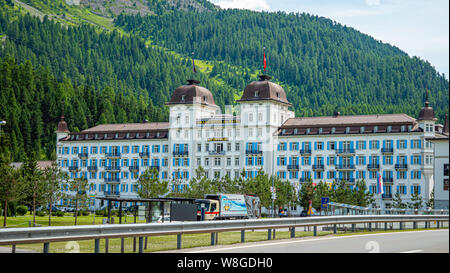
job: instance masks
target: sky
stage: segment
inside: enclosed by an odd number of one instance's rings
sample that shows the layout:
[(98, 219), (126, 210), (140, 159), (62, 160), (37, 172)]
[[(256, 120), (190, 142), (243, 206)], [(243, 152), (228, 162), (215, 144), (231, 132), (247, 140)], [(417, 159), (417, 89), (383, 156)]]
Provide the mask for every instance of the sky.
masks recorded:
[(410, 56), (416, 56), (431, 63), (440, 74), (444, 73), (446, 78), (449, 79), (449, 0), (209, 0), (222, 8), (232, 8), (247, 9), (259, 11), (278, 11), (306, 13), (326, 17), (344, 25), (351, 27), (374, 38), (398, 47)]

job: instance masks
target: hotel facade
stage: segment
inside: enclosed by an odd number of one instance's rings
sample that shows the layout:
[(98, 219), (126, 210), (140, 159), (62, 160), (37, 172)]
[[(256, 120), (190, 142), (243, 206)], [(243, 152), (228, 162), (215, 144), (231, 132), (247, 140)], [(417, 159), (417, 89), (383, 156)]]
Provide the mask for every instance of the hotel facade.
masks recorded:
[[(194, 80), (176, 89), (167, 105), (170, 109), (169, 122), (147, 122), (128, 124), (103, 124), (76, 133), (69, 132), (67, 124), (62, 116), (56, 132), (58, 166), (72, 178), (85, 177), (89, 182), (89, 195), (100, 197), (137, 197), (136, 183), (140, 175), (148, 168), (156, 168), (159, 172), (159, 179), (171, 181), (171, 189), (181, 191), (187, 187), (196, 170), (201, 166), (209, 178), (228, 176), (232, 179), (239, 176), (244, 169), (246, 178), (254, 178), (261, 169), (268, 174), (273, 174), (291, 182), (298, 190), (309, 177), (314, 183), (341, 180), (353, 187), (357, 180), (364, 179), (370, 192), (376, 193), (377, 174), (382, 175), (384, 183), (384, 195), (375, 194), (374, 207), (390, 207), (394, 193), (400, 192), (403, 200), (407, 202), (415, 191), (422, 196), (424, 203), (428, 200), (433, 189), (433, 144), (426, 138), (431, 138), (443, 127), (437, 125), (433, 109), (426, 100), (424, 108), (418, 110), (418, 119), (402, 114), (343, 116), (338, 113), (327, 117), (295, 117), (282, 87), (270, 81), (270, 77), (264, 75), (246, 87), (240, 100), (234, 106), (226, 106), (224, 114), (215, 103), (211, 92)], [(96, 199), (94, 207), (99, 208), (106, 205)]]

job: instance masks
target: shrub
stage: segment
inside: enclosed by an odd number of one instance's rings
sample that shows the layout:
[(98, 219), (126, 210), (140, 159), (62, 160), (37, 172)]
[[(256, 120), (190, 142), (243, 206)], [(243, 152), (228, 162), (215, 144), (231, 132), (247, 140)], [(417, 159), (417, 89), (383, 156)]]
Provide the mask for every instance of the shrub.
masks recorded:
[(43, 211), (36, 211), (36, 216), (37, 216), (41, 217), (46, 215), (47, 214)]
[(26, 207), (27, 206), (21, 205), (17, 207), (16, 210), (17, 214), (21, 216), (25, 215), (28, 211), (28, 208)]
[(89, 216), (90, 212), (89, 214), (89, 211), (85, 211), (87, 210), (83, 211), (82, 212), (82, 216)]
[(56, 214), (56, 216), (61, 217), (63, 217), (65, 213), (62, 211), (57, 211)]

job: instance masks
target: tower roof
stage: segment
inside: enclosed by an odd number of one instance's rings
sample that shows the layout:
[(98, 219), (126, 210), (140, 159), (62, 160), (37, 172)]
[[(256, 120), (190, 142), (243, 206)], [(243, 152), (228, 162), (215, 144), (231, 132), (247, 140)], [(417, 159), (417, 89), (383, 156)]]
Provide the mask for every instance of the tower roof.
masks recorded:
[(60, 120), (58, 124), (57, 131), (58, 132), (70, 133), (69, 129), (68, 131), (68, 126), (64, 119), (64, 115), (62, 113)]
[(438, 119), (435, 117), (435, 113), (433, 108), (429, 106), (428, 95), (428, 91), (427, 89), (426, 94), (425, 106), (420, 110), (418, 120), (419, 121), (424, 120), (435, 121)]
[(175, 104), (189, 104), (200, 103), (204, 105), (209, 105), (216, 106), (212, 93), (207, 89), (203, 87), (198, 85), (201, 82), (194, 80), (188, 80), (188, 84), (180, 86), (176, 89), (172, 95), (171, 100), (167, 103), (168, 105)]
[(292, 105), (288, 101), (284, 90), (281, 86), (270, 81), (271, 77), (266, 75), (259, 75), (259, 81), (255, 81), (246, 86), (246, 87), (241, 98), (238, 102), (249, 101), (270, 100), (274, 101), (289, 105)]

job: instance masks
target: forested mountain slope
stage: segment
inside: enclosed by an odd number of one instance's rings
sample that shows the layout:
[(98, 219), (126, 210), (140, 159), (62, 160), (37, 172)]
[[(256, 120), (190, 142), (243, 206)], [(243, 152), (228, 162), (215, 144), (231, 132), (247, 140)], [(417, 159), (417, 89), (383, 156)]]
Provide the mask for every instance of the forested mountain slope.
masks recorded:
[[(205, 0), (80, 0), (80, 5), (70, 5), (64, 0), (21, 0), (39, 11), (40, 18), (28, 15), (26, 10), (13, 4), (19, 1), (0, 2), (0, 119), (8, 120), (4, 130), (10, 134), (14, 160), (23, 160), (29, 150), (35, 151), (41, 159), (54, 159), (55, 129), (63, 108), (70, 130), (77, 131), (102, 123), (141, 122), (144, 118), (153, 121), (167, 121), (169, 112), (165, 105), (175, 88), (192, 78), (200, 80), (202, 85), (211, 90), (218, 105), (233, 104), (248, 83), (257, 79), (257, 75), (262, 72), (263, 47), (265, 46), (268, 64), (267, 74), (284, 87), (297, 116), (330, 115), (336, 110), (344, 114), (403, 113), (416, 117), (423, 104), (426, 89), (430, 89), (430, 101), (441, 122), (448, 109), (448, 81), (428, 63), (417, 58), (412, 58), (398, 48), (382, 43), (353, 29), (335, 23), (328, 19), (304, 14), (271, 13), (240, 10), (221, 10)], [(133, 4), (146, 6), (147, 16), (123, 14), (116, 17), (118, 9), (133, 14)], [(196, 59), (198, 73), (192, 73), (192, 51)]]

